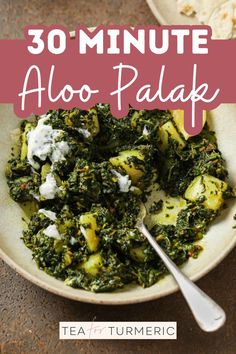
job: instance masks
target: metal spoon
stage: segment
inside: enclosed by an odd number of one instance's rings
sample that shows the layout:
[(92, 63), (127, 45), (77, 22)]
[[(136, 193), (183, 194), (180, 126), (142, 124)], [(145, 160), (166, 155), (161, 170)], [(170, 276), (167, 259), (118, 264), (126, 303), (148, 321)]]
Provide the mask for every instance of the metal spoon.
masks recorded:
[(191, 281), (175, 264), (166, 254), (159, 245), (154, 238), (149, 232), (145, 226), (143, 221), (146, 215), (146, 209), (143, 203), (141, 203), (140, 211), (136, 225), (136, 227), (147, 239), (158, 255), (162, 260), (169, 271), (173, 276), (179, 287), (183, 295), (186, 300), (193, 315), (201, 329), (207, 332), (212, 332), (217, 330), (225, 324), (226, 316), (224, 310), (217, 304), (206, 294)]

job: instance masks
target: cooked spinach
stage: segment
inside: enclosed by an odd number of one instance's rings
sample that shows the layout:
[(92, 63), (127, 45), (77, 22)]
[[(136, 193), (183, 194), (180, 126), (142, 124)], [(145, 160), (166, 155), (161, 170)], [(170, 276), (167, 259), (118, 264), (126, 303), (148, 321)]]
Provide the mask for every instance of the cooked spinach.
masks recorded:
[(151, 286), (167, 273), (167, 269), (142, 234), (135, 228), (140, 202), (147, 202), (151, 193), (150, 186), (159, 186), (164, 192), (164, 196), (156, 197), (148, 211), (152, 218), (152, 224), (148, 226), (156, 240), (175, 263), (180, 265), (190, 257), (197, 257), (202, 248), (195, 242), (203, 237), (210, 223), (225, 205), (225, 199), (235, 196), (233, 190), (225, 181), (227, 173), (222, 155), (218, 149), (215, 134), (211, 132), (206, 124), (201, 134), (195, 137), (189, 137), (181, 131), (178, 116), (182, 111), (175, 111), (174, 118), (170, 112), (158, 110), (146, 111), (138, 111), (131, 108), (127, 116), (123, 119), (119, 120), (112, 116), (108, 105), (99, 104), (88, 111), (78, 109), (49, 111), (47, 115), (37, 116), (31, 121), (22, 121), (20, 128), (19, 151), (9, 162), (6, 173), (11, 197), (18, 203), (36, 202), (38, 211), (32, 214), (22, 238), (26, 246), (32, 250), (33, 258), (40, 269), (57, 278), (64, 280), (67, 285), (96, 292), (112, 291), (132, 282), (137, 283), (145, 287)]

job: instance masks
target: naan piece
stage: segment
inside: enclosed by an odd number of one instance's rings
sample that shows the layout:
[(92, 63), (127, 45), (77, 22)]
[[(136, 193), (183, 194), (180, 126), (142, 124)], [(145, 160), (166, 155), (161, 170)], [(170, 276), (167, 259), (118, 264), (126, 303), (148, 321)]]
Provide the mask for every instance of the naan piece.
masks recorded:
[(217, 39), (221, 39), (223, 38), (228, 39), (235, 38), (236, 22), (236, 0), (232, 0), (226, 2), (220, 6), (216, 9), (215, 10), (209, 19), (208, 24), (212, 27), (213, 37), (213, 38)]
[(217, 39), (225, 39), (236, 38), (236, 0), (177, 0), (177, 6), (179, 12), (188, 16), (196, 16), (201, 23), (206, 24), (211, 26), (212, 30), (212, 38)]

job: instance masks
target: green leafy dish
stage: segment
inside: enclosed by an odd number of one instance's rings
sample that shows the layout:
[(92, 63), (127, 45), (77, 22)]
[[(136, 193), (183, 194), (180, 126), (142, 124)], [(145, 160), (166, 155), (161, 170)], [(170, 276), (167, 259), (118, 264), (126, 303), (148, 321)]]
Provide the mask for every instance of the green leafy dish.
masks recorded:
[(9, 162), (6, 173), (10, 194), (15, 201), (30, 210), (30, 215), (23, 232), (23, 241), (32, 252), (33, 258), (40, 269), (53, 276), (64, 281), (67, 285), (96, 292), (112, 291), (130, 283), (137, 283), (144, 287), (150, 287), (166, 274), (167, 270), (142, 234), (135, 228), (140, 202), (146, 203), (148, 213), (145, 222), (156, 240), (175, 263), (181, 265), (190, 257), (197, 257), (202, 248), (197, 242), (203, 237), (211, 221), (215, 219), (225, 205), (227, 199), (234, 197), (234, 189), (226, 182), (227, 172), (222, 155), (218, 149), (215, 135), (205, 122), (203, 130), (198, 136), (190, 137), (185, 131), (183, 125), (183, 112), (179, 110), (173, 111), (154, 110), (150, 111), (130, 109), (126, 118), (119, 120), (113, 117), (108, 106), (99, 104), (88, 111), (78, 109), (49, 111), (47, 115), (37, 116), (32, 120), (26, 120), (21, 122), (18, 146)]

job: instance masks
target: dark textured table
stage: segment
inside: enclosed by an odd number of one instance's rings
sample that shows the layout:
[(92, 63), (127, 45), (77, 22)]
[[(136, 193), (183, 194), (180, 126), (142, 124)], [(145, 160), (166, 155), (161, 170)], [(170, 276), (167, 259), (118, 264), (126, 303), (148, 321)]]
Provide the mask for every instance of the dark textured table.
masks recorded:
[[(234, 250), (217, 268), (198, 282), (199, 286), (217, 301), (225, 310), (227, 314), (227, 323), (222, 329), (215, 333), (206, 334), (200, 331), (191, 316), (182, 297), (179, 293), (149, 303), (119, 307), (111, 306), (99, 306), (75, 302), (55, 296), (33, 285), (11, 270), (8, 266), (1, 262), (0, 282), (1, 286), (1, 306), (0, 310), (1, 322), (0, 340), (1, 344), (1, 353), (8, 354), (23, 354), (42, 353), (59, 354), (90, 353), (97, 354), (104, 353), (111, 354), (115, 353), (192, 354), (236, 354), (236, 314), (235, 310), (236, 294), (236, 259)], [(157, 23), (144, 0), (100, 0), (96, 1), (62, 0), (0, 0), (0, 38), (14, 38), (21, 37), (23, 27), (28, 24), (43, 24), (47, 25), (57, 23), (67, 26), (68, 30), (73, 30), (76, 25), (82, 23), (88, 26), (94, 26), (100, 24), (126, 24), (133, 25), (140, 24), (147, 25)], [(150, 340), (130, 341), (58, 341), (58, 325), (59, 321), (94, 321), (178, 321), (178, 341), (169, 340), (159, 341)]]

